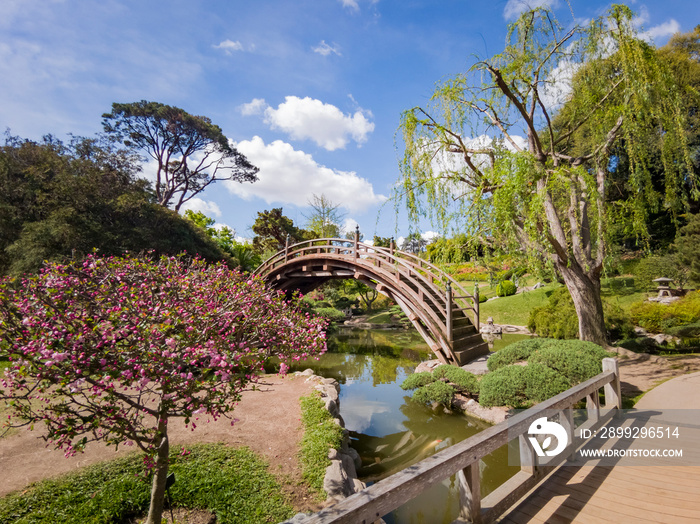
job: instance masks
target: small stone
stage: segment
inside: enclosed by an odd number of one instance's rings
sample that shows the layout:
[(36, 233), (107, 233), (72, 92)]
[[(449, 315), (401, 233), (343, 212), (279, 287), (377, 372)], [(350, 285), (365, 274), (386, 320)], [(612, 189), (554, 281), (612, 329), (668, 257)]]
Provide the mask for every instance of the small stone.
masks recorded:
[(353, 485), (355, 493), (356, 493), (366, 488), (366, 484), (358, 479), (353, 479)]

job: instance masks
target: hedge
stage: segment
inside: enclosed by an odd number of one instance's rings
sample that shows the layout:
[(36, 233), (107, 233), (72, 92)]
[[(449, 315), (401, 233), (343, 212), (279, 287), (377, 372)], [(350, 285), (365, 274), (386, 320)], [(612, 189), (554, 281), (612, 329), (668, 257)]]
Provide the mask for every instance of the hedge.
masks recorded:
[(487, 362), (488, 371), (495, 371), (500, 368), (514, 363), (520, 361), (524, 361), (528, 359), (533, 351), (537, 350), (545, 344), (554, 340), (546, 338), (533, 338), (529, 339), (523, 339), (508, 345), (490, 356)]
[(483, 407), (500, 406), (508, 406), (516, 408), (524, 408), (552, 397), (564, 391), (570, 387), (569, 383), (566, 378), (556, 371), (541, 364), (532, 363), (525, 366), (515, 365), (503, 367), (484, 376), (481, 380), (479, 402)]
[(580, 383), (602, 372), (602, 359), (611, 355), (601, 347), (593, 343), (579, 340), (564, 340), (562, 341), (550, 341), (531, 354), (528, 360), (528, 364), (541, 364), (554, 370), (566, 378), (570, 386)]

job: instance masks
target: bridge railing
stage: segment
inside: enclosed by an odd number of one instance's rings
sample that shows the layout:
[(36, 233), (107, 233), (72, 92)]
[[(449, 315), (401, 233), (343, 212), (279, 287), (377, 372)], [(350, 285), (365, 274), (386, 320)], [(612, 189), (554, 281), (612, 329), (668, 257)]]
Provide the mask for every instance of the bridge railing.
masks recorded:
[[(313, 255), (327, 254), (352, 259), (356, 261), (365, 260), (379, 260), (388, 266), (399, 265), (418, 276), (426, 280), (427, 284), (435, 287), (438, 292), (443, 294), (440, 298), (445, 311), (445, 319), (452, 314), (452, 303), (468, 316), (476, 328), (479, 329), (479, 302), (478, 297), (467, 292), (457, 281), (434, 265), (413, 254), (389, 248), (380, 247), (367, 244), (354, 240), (331, 238), (321, 238), (301, 242), (285, 246), (285, 248), (265, 261), (255, 272), (259, 274), (265, 274), (295, 258)], [(446, 286), (448, 282), (453, 291), (448, 297)]]
[[(371, 523), (413, 499), (434, 485), (456, 474), (459, 482), (461, 512), (455, 523), (487, 524), (494, 521), (511, 507), (557, 466), (573, 455), (585, 441), (575, 435), (575, 429), (590, 429), (592, 433), (611, 419), (621, 408), (620, 381), (617, 361), (612, 358), (605, 358), (602, 373), (558, 395), (481, 432), (387, 478), (303, 520), (303, 524), (346, 524)], [(514, 438), (518, 439), (521, 470), (482, 500), (481, 495), (479, 462), (482, 458), (508, 443)], [(547, 458), (546, 466), (542, 464), (528, 443), (527, 434), (531, 424), (539, 418), (553, 411), (558, 411), (558, 422), (567, 430), (568, 444), (558, 456)], [(573, 406), (583, 399), (587, 401), (588, 419), (576, 428), (573, 418)], [(605, 407), (600, 409), (599, 390), (604, 389)]]

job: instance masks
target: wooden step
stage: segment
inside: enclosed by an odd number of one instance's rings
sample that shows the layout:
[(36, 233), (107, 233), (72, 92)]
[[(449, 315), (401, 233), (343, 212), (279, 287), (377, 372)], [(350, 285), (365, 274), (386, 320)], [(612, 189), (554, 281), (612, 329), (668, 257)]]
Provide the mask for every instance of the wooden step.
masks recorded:
[(463, 324), (457, 327), (453, 322), (453, 328), (452, 339), (458, 339), (464, 337), (468, 335), (472, 335), (477, 333), (476, 329), (471, 323), (467, 324)]
[(484, 341), (480, 333), (473, 333), (471, 334), (464, 335), (459, 338), (453, 338), (453, 348), (457, 350), (464, 348), (469, 347), (483, 343)]
[(453, 354), (457, 364), (461, 366), (466, 364), (476, 359), (489, 353), (488, 343), (484, 342), (470, 348), (454, 351), (453, 350)]

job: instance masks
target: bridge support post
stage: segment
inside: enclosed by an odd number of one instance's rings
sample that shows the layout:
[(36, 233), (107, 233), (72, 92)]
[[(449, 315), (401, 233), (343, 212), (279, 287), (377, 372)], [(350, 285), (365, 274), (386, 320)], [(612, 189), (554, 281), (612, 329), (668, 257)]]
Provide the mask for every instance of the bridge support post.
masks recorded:
[(287, 234), (285, 244), (284, 254), (284, 258), (285, 264), (288, 260), (289, 240), (290, 237), (289, 234)]

